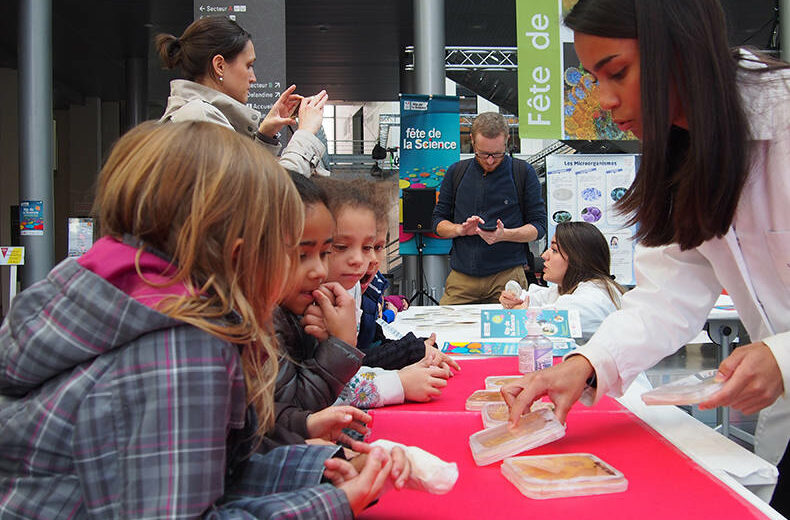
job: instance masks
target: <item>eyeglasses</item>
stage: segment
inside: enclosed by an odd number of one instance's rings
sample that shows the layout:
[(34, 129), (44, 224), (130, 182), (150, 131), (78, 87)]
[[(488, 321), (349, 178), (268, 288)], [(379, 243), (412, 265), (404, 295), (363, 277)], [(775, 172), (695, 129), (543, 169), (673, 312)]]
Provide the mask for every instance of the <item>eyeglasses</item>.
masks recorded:
[(494, 159), (499, 159), (503, 158), (506, 154), (506, 152), (489, 153), (485, 152), (474, 152), (474, 155), (479, 158), (484, 160), (490, 157)]

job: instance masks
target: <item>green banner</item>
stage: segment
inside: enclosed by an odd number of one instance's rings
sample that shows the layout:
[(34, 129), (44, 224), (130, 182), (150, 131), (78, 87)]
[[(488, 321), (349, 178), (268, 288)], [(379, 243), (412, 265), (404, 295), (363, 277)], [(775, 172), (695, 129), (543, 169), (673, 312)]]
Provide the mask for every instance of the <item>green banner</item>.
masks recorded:
[(518, 60), (518, 97), (520, 138), (560, 139), (563, 137), (562, 108), (563, 104), (562, 47), (560, 40), (559, 15), (560, 8), (558, 0), (516, 0)]

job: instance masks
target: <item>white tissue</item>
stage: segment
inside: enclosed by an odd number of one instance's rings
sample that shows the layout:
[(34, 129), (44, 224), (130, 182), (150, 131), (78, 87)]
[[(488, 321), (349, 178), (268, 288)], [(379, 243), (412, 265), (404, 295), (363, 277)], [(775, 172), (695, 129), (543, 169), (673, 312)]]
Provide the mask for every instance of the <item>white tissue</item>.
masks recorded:
[(432, 454), (416, 446), (408, 446), (388, 440), (380, 439), (370, 444), (374, 446), (378, 446), (389, 452), (396, 446), (401, 447), (405, 452), (411, 464), (411, 472), (406, 487), (423, 491), (433, 494), (439, 495), (448, 493), (453, 487), (458, 477), (458, 468), (456, 462), (449, 463), (444, 461)]

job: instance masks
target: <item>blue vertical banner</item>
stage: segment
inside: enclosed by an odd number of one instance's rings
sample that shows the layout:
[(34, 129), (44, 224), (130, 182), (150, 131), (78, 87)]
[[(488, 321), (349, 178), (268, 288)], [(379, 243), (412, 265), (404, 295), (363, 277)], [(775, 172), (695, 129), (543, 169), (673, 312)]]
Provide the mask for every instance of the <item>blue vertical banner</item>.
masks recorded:
[[(418, 188), (436, 188), (438, 197), (440, 186), (448, 167), (460, 159), (460, 133), (459, 100), (458, 96), (424, 95), (401, 94), (400, 103), (400, 125), (401, 131), (400, 154), (400, 177), (399, 181), (400, 195), (400, 233), (399, 238), (401, 255), (417, 255), (416, 240), (414, 234), (403, 231), (403, 189)], [(431, 232), (423, 234), (424, 254), (441, 255), (449, 253), (452, 242), (450, 239), (443, 239)]]

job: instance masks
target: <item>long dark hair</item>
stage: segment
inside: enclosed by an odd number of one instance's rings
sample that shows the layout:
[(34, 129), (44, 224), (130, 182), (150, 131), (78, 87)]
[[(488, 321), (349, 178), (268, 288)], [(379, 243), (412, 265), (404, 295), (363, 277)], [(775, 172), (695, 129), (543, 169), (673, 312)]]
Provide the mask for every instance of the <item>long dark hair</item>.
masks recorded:
[(159, 33), (154, 40), (163, 65), (169, 69), (180, 67), (186, 80), (195, 81), (207, 75), (213, 78), (214, 74), (212, 63), (214, 56), (220, 55), (228, 62), (232, 62), (251, 40), (251, 35), (234, 21), (224, 16), (209, 16), (197, 20), (190, 24), (179, 38), (169, 34)]
[[(749, 150), (749, 130), (737, 83), (738, 61), (728, 47), (724, 15), (718, 0), (580, 0), (565, 19), (565, 24), (574, 31), (602, 37), (637, 39), (640, 54), (642, 130), (642, 160), (633, 185), (616, 207), (629, 217), (631, 225), (640, 224), (635, 236), (645, 245), (654, 246), (678, 243), (682, 249), (690, 249), (709, 239), (723, 236), (731, 225), (739, 197), (748, 174)], [(672, 126), (670, 111), (670, 92), (674, 89), (688, 122), (689, 131)]]
[(615, 282), (610, 275), (610, 255), (609, 244), (599, 229), (591, 223), (579, 221), (559, 223), (554, 236), (559, 252), (567, 262), (567, 270), (559, 286), (559, 294), (569, 294), (574, 292), (580, 283), (587, 281), (596, 281), (605, 286), (613, 303), (619, 308), (620, 296), (625, 292), (624, 288)]

